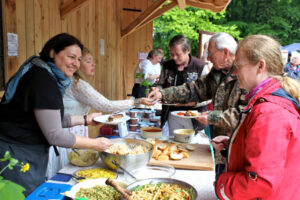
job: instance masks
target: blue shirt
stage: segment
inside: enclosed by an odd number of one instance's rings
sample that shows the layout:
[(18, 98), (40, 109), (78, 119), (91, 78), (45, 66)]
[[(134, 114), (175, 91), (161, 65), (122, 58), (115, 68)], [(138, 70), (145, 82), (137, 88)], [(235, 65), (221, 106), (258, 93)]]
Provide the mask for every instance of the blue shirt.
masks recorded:
[(289, 77), (296, 79), (300, 79), (300, 65), (297, 65), (296, 68), (292, 66), (292, 65), (289, 61), (289, 64), (288, 62), (284, 68), (284, 72), (287, 72)]

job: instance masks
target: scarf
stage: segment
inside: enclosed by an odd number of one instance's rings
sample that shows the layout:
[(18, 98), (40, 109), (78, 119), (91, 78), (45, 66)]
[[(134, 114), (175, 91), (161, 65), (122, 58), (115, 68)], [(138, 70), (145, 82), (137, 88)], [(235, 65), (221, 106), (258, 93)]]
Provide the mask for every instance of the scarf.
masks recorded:
[(5, 97), (4, 101), (1, 103), (4, 104), (9, 103), (12, 99), (16, 91), (19, 82), (22, 77), (33, 67), (40, 67), (47, 70), (50, 75), (54, 78), (58, 86), (60, 92), (63, 97), (64, 93), (64, 92), (67, 87), (71, 84), (71, 79), (65, 76), (61, 71), (53, 62), (49, 62), (47, 63), (42, 60), (38, 57), (37, 56), (33, 56), (29, 58), (28, 58), (21, 66), (17, 72), (11, 77), (7, 85), (6, 90), (4, 95)]
[(245, 100), (248, 101), (258, 93), (268, 82), (272, 80), (272, 78), (269, 78), (265, 80), (260, 83), (253, 89), (245, 95)]

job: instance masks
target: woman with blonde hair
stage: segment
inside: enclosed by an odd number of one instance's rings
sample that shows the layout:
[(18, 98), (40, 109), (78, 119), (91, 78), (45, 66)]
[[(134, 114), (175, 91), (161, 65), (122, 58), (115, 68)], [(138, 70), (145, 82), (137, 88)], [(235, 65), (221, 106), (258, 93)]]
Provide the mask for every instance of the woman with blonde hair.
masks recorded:
[(227, 171), (221, 174), (218, 178), (216, 184), (216, 190), (217, 196), (221, 199), (290, 199), (298, 199), (300, 188), (300, 153), (300, 86), (299, 82), (288, 77), (283, 76), (283, 68), (284, 64), (281, 55), (280, 48), (280, 44), (271, 37), (263, 35), (253, 35), (245, 38), (239, 43), (236, 58), (236, 68), (235, 72), (238, 77), (240, 87), (250, 91), (246, 96), (248, 104), (241, 114), (239, 126), (230, 138), (215, 138), (213, 139), (222, 143), (214, 147), (222, 150), (229, 142), (228, 151), (228, 160)]
[[(82, 58), (80, 62), (80, 68), (74, 74), (72, 78), (72, 82), (70, 86), (66, 89), (65, 94), (63, 100), (65, 112), (66, 114), (83, 115), (88, 114), (91, 108), (98, 111), (110, 113), (129, 109), (135, 107), (135, 105), (144, 103), (148, 100), (145, 98), (138, 99), (118, 100), (110, 100), (105, 97), (96, 90), (87, 82), (87, 78), (93, 76), (95, 73), (95, 62), (92, 54), (87, 48), (83, 48), (82, 54)], [(53, 148), (50, 149), (48, 168), (47, 169), (47, 177), (50, 178), (54, 175), (69, 162), (67, 156), (71, 149), (62, 148), (58, 148), (59, 156), (56, 156)], [(70, 133), (81, 136), (88, 137), (88, 127), (83, 125), (72, 127), (67, 129)]]

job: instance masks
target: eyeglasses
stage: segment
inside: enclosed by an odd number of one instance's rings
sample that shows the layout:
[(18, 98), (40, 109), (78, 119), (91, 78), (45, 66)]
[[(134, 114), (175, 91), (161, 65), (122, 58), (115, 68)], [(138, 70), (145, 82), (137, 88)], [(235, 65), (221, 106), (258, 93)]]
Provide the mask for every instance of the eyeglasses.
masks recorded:
[(233, 65), (234, 69), (239, 70), (245, 66), (250, 65), (250, 63), (244, 63), (240, 64), (242, 63), (238, 64), (237, 64), (235, 60), (233, 63)]

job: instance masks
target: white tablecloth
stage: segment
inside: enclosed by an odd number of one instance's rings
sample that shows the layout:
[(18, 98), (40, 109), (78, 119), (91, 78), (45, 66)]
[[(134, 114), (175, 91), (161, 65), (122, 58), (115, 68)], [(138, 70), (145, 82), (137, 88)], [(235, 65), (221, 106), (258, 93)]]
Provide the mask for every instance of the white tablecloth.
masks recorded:
[[(215, 175), (214, 171), (189, 170), (181, 169), (176, 169), (176, 172), (172, 178), (184, 181), (194, 186), (196, 189), (198, 193), (198, 200), (217, 200), (217, 198), (214, 191), (214, 188), (213, 184)], [(85, 169), (81, 167), (77, 167), (70, 164), (69, 164), (58, 172), (61, 172), (59, 173), (72, 174), (78, 170)], [(209, 144), (208, 143), (208, 138), (204, 136), (204, 135), (200, 133), (194, 138), (193, 143)], [(100, 159), (91, 167), (96, 168), (105, 168), (105, 164)], [(123, 174), (119, 174), (118, 176), (118, 180), (125, 182), (126, 182)], [(73, 185), (77, 183), (72, 179), (68, 182), (64, 182), (65, 184), (69, 184)], [(48, 182), (54, 182), (61, 183), (63, 182), (53, 181), (49, 180)]]

